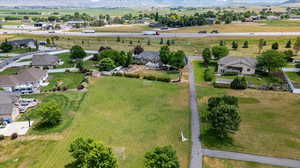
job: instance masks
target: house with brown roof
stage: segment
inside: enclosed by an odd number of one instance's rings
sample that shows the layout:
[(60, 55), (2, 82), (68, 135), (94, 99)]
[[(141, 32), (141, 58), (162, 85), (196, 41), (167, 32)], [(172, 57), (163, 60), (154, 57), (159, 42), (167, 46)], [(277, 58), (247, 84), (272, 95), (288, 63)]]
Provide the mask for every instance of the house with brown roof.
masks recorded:
[(38, 68), (45, 69), (49, 68), (53, 68), (58, 65), (59, 65), (60, 61), (58, 57), (53, 55), (45, 54), (42, 54), (38, 55), (34, 55), (32, 58), (32, 66)]
[(254, 74), (256, 69), (257, 60), (253, 58), (249, 57), (239, 57), (228, 56), (221, 58), (218, 62), (218, 73), (221, 74), (231, 73), (235, 73), (238, 75), (247, 75)]
[(30, 68), (19, 72), (15, 75), (0, 75), (0, 88), (4, 89), (5, 91), (12, 92), (18, 92), (22, 94), (31, 93), (35, 92), (39, 90), (41, 86), (43, 86), (47, 84), (48, 73), (47, 71), (35, 68)]
[(15, 94), (9, 92), (1, 91), (0, 92), (0, 120), (5, 120), (3, 121), (11, 122), (15, 120), (19, 114), (20, 113), (18, 108), (17, 106), (19, 98), (20, 97)]

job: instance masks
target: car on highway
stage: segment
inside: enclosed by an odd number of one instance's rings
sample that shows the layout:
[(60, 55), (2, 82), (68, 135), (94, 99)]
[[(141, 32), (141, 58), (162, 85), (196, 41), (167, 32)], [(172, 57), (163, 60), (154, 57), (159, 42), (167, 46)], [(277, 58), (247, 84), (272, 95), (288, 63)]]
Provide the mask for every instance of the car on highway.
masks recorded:
[(82, 33), (95, 33), (95, 30), (83, 30)]
[(208, 32), (206, 30), (202, 30), (202, 31), (197, 32), (201, 34), (206, 34)]
[(216, 34), (220, 32), (217, 30), (212, 30), (211, 32), (212, 34)]
[(55, 33), (55, 31), (53, 30), (49, 30), (48, 33)]
[(161, 34), (157, 31), (145, 31), (144, 30), (143, 35), (159, 35)]

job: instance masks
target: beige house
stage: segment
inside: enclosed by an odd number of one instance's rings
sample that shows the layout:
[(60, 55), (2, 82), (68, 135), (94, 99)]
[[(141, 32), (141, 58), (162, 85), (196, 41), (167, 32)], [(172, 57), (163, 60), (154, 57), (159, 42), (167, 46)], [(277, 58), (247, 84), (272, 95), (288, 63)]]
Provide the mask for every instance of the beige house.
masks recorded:
[(12, 122), (12, 121), (16, 120), (16, 119), (19, 114), (19, 110), (17, 106), (19, 97), (15, 94), (9, 92), (1, 91), (0, 92), (0, 98), (1, 96), (0, 103), (0, 119), (6, 121)]
[(247, 75), (254, 74), (256, 69), (257, 60), (253, 58), (249, 57), (239, 57), (228, 56), (221, 58), (218, 62), (218, 73), (221, 74), (231, 73), (235, 73), (239, 75)]

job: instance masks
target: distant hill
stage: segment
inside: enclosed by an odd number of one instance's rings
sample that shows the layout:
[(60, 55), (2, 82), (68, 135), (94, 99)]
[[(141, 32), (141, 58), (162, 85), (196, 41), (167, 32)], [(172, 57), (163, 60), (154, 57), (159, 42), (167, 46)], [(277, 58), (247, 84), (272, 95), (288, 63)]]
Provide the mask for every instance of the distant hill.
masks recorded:
[(300, 0), (289, 0), (285, 2), (284, 3), (284, 4), (293, 3), (300, 3)]

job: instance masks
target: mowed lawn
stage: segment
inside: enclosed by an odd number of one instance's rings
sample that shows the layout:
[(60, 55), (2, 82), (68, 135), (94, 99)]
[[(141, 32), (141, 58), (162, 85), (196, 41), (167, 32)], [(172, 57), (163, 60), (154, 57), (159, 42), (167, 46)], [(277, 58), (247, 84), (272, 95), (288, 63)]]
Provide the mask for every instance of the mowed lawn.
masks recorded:
[(300, 107), (300, 95), (297, 95), (287, 92), (260, 91), (256, 90), (248, 89), (244, 91), (238, 91), (227, 89), (217, 89), (210, 86), (198, 86), (197, 90), (198, 94), (198, 99), (201, 115), (204, 116), (207, 114), (207, 100), (212, 96), (220, 96), (226, 94), (235, 96), (239, 98), (239, 103), (241, 119), (241, 123), (240, 128), (233, 137), (233, 144), (218, 141), (210, 135), (205, 132), (209, 128), (208, 123), (203, 122), (202, 127), (202, 141), (205, 147), (213, 149), (218, 149), (238, 152), (249, 153), (278, 157), (283, 157), (287, 158), (300, 159), (300, 133), (299, 135), (300, 127), (299, 123), (300, 121), (300, 115), (299, 111)]
[(229, 160), (213, 158), (208, 157), (204, 157), (203, 161), (204, 165), (203, 164), (204, 168), (284, 168), (282, 167), (273, 166), (262, 164), (261, 164), (253, 162), (247, 162), (241, 161)]
[(117, 78), (105, 77), (91, 82), (91, 86), (74, 119), (71, 125), (63, 134), (64, 138), (56, 143), (54, 147), (49, 150), (45, 149), (43, 154), (36, 158), (36, 162), (29, 165), (25, 165), (25, 167), (48, 168), (54, 168), (63, 167), (72, 160), (68, 151), (69, 146), (72, 141), (78, 137), (91, 138), (99, 140), (112, 147), (118, 158), (120, 167), (125, 168), (139, 168), (143, 167), (143, 157), (146, 151), (150, 150), (157, 145), (172, 145), (176, 148), (181, 164), (182, 168), (186, 168), (188, 166), (190, 142), (180, 142), (180, 130), (182, 130), (185, 136), (189, 138), (189, 120), (188, 91), (187, 85), (179, 85), (157, 82), (151, 82), (138, 79)]

